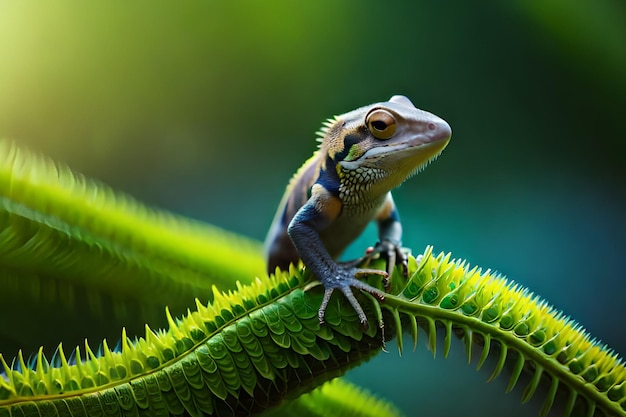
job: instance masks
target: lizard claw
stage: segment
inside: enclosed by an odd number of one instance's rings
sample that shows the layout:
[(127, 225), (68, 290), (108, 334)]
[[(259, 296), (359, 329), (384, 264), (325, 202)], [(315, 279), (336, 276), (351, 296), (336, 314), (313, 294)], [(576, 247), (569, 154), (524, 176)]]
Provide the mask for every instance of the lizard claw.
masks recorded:
[(366, 330), (368, 326), (368, 320), (361, 306), (352, 292), (352, 288), (355, 288), (366, 291), (376, 297), (379, 301), (383, 301), (385, 297), (385, 293), (355, 278), (355, 277), (373, 274), (380, 275), (388, 279), (388, 274), (384, 271), (372, 269), (342, 268), (337, 273), (332, 279), (320, 279), (325, 288), (324, 295), (318, 313), (320, 325), (325, 324), (325, 315), (331, 295), (335, 289), (339, 289), (344, 295), (358, 315), (363, 330)]
[(381, 242), (377, 242), (375, 247), (368, 247), (364, 256), (351, 261), (341, 263), (342, 267), (355, 267), (358, 265), (367, 265), (372, 260), (382, 256), (387, 259), (387, 265), (386, 272), (372, 269), (358, 269), (361, 271), (368, 271), (363, 273), (357, 273), (358, 275), (373, 274), (382, 275), (384, 287), (387, 292), (390, 290), (390, 278), (396, 265), (401, 265), (402, 273), (404, 277), (408, 277), (408, 259), (407, 255), (402, 249), (400, 243), (396, 243), (385, 239)]
[[(383, 271), (376, 269), (363, 269), (359, 268), (355, 273), (355, 277), (360, 277), (368, 275), (378, 275), (382, 277), (385, 291), (389, 291), (390, 285), (390, 272)], [(372, 294), (376, 296), (373, 292)], [(367, 291), (370, 292), (372, 291)]]

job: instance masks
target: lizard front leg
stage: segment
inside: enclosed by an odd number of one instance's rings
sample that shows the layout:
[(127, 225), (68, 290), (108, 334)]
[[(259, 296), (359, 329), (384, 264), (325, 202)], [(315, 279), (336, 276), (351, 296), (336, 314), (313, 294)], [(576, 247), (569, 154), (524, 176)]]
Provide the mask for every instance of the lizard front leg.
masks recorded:
[[(408, 275), (408, 258), (406, 254), (402, 249), (402, 226), (400, 221), (398, 212), (392, 198), (391, 193), (388, 193), (384, 203), (376, 217), (378, 228), (379, 239), (375, 246), (367, 250), (365, 256), (350, 262), (350, 265), (357, 265), (364, 264), (377, 257), (381, 256), (385, 258), (387, 262), (387, 272), (390, 278), (396, 265), (401, 265), (404, 276)], [(389, 281), (384, 282), (386, 290), (389, 290)]]
[(388, 274), (383, 271), (372, 269), (363, 269), (350, 265), (340, 264), (333, 260), (324, 246), (319, 234), (323, 230), (331, 226), (334, 219), (339, 215), (341, 208), (341, 203), (338, 198), (327, 194), (318, 188), (310, 199), (296, 214), (290, 223), (288, 229), (288, 233), (302, 261), (313, 273), (326, 289), (318, 314), (319, 320), (323, 324), (327, 306), (331, 296), (335, 289), (340, 290), (348, 300), (357, 313), (362, 326), (367, 328), (367, 319), (365, 313), (352, 292), (352, 288), (357, 288), (369, 292), (381, 301), (385, 298), (385, 293), (357, 279), (358, 276), (373, 274), (381, 275), (387, 279)]
[(392, 198), (391, 193), (388, 193), (384, 204), (377, 216), (377, 220), (379, 233), (379, 240), (373, 250), (373, 254), (379, 253), (387, 258), (387, 271), (391, 277), (395, 265), (402, 265), (402, 273), (406, 276), (408, 272), (408, 257), (402, 249), (402, 226), (400, 221), (398, 212)]

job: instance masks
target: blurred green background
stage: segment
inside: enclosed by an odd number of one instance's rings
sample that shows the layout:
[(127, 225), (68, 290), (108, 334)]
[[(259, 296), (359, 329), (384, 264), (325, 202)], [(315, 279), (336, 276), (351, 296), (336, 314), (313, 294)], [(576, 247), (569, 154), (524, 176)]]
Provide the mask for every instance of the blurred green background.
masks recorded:
[[(612, 0), (580, 2), (531, 0), (522, 2), (406, 1), (360, 2), (144, 2), (1, 2), (0, 7), (0, 136), (13, 138), (152, 204), (262, 240), (290, 175), (315, 149), (314, 134), (324, 118), (403, 93), (417, 105), (446, 119), (453, 128), (453, 140), (439, 160), (394, 193), (405, 225), (405, 244), (420, 253), (426, 244), (496, 270), (525, 285), (583, 324), (593, 334), (626, 356), (624, 255), (626, 248), (626, 2)], [(411, 416), (416, 410), (427, 416), (506, 412), (510, 416), (536, 414), (542, 399), (541, 394), (527, 407), (518, 407), (520, 391), (504, 397), (505, 377), (486, 385), (487, 372), (476, 373), (464, 363), (462, 344), (456, 343), (448, 360), (433, 360), (421, 342), (418, 350), (399, 359), (394, 349), (348, 374), (350, 379), (395, 402)], [(370, 229), (351, 253), (359, 253), (376, 238)]]

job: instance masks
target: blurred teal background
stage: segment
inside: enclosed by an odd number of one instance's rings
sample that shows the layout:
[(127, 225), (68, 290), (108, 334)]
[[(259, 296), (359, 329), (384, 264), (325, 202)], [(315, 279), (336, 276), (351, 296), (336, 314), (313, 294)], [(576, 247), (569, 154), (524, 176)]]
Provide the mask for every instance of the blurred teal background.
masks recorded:
[[(626, 356), (624, 255), (626, 248), (626, 2), (611, 0), (581, 2), (536, 0), (520, 2), (406, 1), (356, 2), (172, 2), (3, 2), (0, 7), (0, 136), (13, 138), (152, 204), (262, 240), (289, 177), (315, 148), (314, 133), (324, 118), (403, 93), (417, 105), (446, 119), (453, 128), (453, 140), (438, 161), (394, 193), (405, 225), (405, 244), (418, 253), (428, 244), (504, 274), (526, 286), (575, 318), (596, 336)], [(485, 385), (489, 371), (476, 372), (464, 363), (462, 344), (455, 343), (449, 360), (433, 359), (422, 344), (399, 360), (394, 348), (349, 374), (350, 379), (395, 402), (410, 415), (446, 416), (506, 412), (509, 416), (537, 414), (542, 395), (526, 407), (519, 406), (520, 390), (503, 396), (506, 377)], [(376, 239), (371, 229), (351, 253), (359, 253)]]

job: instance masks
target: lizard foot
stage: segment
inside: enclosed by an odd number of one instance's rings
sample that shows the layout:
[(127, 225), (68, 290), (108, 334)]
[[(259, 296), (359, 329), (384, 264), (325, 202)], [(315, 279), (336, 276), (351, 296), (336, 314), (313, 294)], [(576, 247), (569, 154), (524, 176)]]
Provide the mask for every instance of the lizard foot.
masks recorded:
[(408, 274), (408, 259), (407, 254), (403, 251), (400, 243), (391, 241), (384, 238), (382, 241), (376, 243), (375, 248), (365, 255), (371, 259), (378, 255), (383, 256), (387, 261), (387, 273), (391, 276), (396, 265), (401, 265), (402, 269), (402, 273), (405, 278)]
[(387, 260), (387, 276), (383, 281), (386, 291), (389, 291), (390, 287), (390, 278), (396, 265), (401, 265), (402, 269), (402, 273), (404, 277), (408, 277), (408, 258), (400, 243), (396, 243), (389, 240), (384, 240), (381, 242), (377, 242), (375, 246), (367, 248), (365, 255), (357, 259), (342, 264), (348, 267), (355, 267), (358, 265), (367, 265), (371, 261), (380, 257), (381, 256)]
[(362, 308), (352, 292), (352, 288), (355, 288), (366, 291), (374, 296), (380, 301), (384, 300), (385, 293), (357, 279), (356, 277), (374, 274), (382, 276), (384, 280), (388, 280), (388, 272), (372, 269), (361, 269), (342, 265), (338, 265), (337, 271), (329, 276), (320, 278), (320, 280), (326, 289), (318, 313), (319, 322), (322, 326), (325, 322), (325, 313), (333, 291), (337, 289), (342, 292), (358, 315), (362, 327), (365, 331), (368, 326), (367, 318)]

